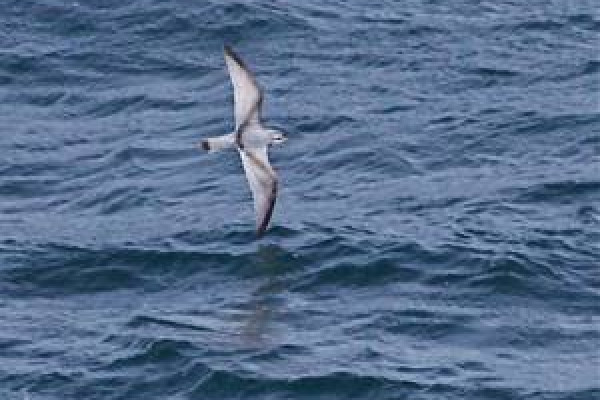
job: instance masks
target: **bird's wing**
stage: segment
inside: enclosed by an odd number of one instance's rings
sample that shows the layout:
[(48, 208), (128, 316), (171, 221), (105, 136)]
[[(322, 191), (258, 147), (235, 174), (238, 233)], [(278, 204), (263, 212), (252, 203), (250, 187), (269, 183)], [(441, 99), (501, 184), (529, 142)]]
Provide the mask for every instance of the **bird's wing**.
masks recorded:
[(247, 148), (239, 150), (245, 172), (253, 197), (257, 228), (257, 234), (260, 235), (265, 231), (271, 218), (275, 203), (277, 194), (277, 175), (270, 165), (268, 159), (266, 147), (258, 149), (253, 149)]
[(238, 55), (229, 46), (225, 46), (224, 51), (227, 66), (234, 90), (234, 113), (236, 129), (241, 136), (244, 126), (260, 123), (260, 115), (263, 97), (262, 92), (252, 73)]

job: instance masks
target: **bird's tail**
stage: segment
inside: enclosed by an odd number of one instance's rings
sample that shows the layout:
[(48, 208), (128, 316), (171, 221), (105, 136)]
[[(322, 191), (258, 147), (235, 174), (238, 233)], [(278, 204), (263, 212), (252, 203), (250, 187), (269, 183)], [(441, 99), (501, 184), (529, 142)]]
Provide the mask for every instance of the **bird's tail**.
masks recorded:
[(201, 147), (205, 150), (211, 152), (218, 151), (226, 148), (233, 147), (235, 143), (235, 138), (234, 134), (227, 134), (222, 136), (207, 138), (201, 142)]

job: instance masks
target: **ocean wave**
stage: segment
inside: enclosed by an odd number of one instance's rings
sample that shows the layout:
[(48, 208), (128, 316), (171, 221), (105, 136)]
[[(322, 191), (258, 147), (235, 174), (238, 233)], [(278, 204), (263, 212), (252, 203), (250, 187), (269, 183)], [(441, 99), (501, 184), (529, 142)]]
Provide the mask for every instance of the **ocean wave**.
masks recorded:
[(600, 181), (592, 181), (567, 181), (547, 182), (534, 184), (517, 192), (518, 193), (514, 201), (517, 203), (532, 203), (543, 202), (558, 203), (566, 201), (570, 199), (576, 199), (583, 202), (585, 198), (593, 198), (597, 195), (600, 195)]
[[(600, 184), (595, 166), (600, 120), (597, 111), (597, 16), (586, 2), (487, 3), (397, 2), (283, 2), (118, 0), (58, 1), (7, 0), (0, 9), (0, 121), (0, 326), (0, 397), (11, 400), (38, 399), (360, 399), (599, 398), (593, 359), (597, 349), (598, 241)], [(232, 91), (222, 53), (224, 43), (232, 45), (255, 72), (265, 92), (265, 123), (277, 122), (291, 140), (269, 153), (282, 185), (267, 235), (256, 239), (251, 194), (235, 150), (207, 156), (196, 147), (200, 139), (232, 130)]]
[(133, 289), (144, 286), (152, 290), (158, 290), (166, 284), (168, 275), (172, 279), (184, 281), (186, 277), (213, 267), (221, 268), (225, 267), (235, 270), (245, 266), (248, 260), (247, 256), (222, 253), (204, 253), (200, 252), (126, 248), (119, 249), (109, 248), (76, 248), (64, 246), (48, 246), (31, 253), (29, 257), (21, 262), (22, 266), (0, 270), (1, 279), (11, 291), (23, 296), (34, 295), (68, 295), (127, 289)]
[[(408, 266), (399, 266), (396, 260), (393, 256), (376, 256), (374, 260), (366, 261), (374, 256), (366, 256), (360, 257), (354, 256), (350, 256), (348, 262), (343, 261), (344, 257), (342, 252), (339, 257), (336, 257), (333, 265), (321, 267), (309, 274), (293, 286), (294, 290), (314, 290), (325, 287), (363, 287), (378, 286), (396, 282), (401, 282), (408, 283), (418, 281), (423, 276), (423, 272), (418, 267)], [(331, 261), (324, 260), (320, 264), (331, 264)]]
[(271, 379), (264, 377), (240, 374), (233, 372), (216, 370), (212, 372), (189, 393), (193, 396), (224, 397), (237, 396), (235, 397), (253, 398), (277, 393), (286, 397), (301, 398), (317, 395), (329, 398), (350, 399), (378, 398), (383, 399), (392, 398), (385, 394), (395, 389), (395, 396), (407, 390), (414, 390), (422, 386), (413, 382), (393, 382), (381, 377), (355, 374), (347, 372), (335, 372), (321, 376), (308, 376), (290, 379)]

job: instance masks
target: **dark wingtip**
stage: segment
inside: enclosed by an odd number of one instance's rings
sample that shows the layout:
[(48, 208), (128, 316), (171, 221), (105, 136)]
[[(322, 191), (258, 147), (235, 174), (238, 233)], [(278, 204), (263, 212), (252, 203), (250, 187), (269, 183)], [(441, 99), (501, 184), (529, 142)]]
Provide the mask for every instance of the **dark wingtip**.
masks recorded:
[(225, 44), (224, 47), (224, 53), (229, 56), (235, 59), (238, 58), (236, 54), (233, 50), (231, 46), (227, 44)]
[(224, 50), (225, 54), (231, 58), (243, 68), (248, 69), (246, 65), (236, 52), (232, 49), (232, 47), (226, 44), (224, 46)]
[(207, 151), (209, 151), (210, 150), (210, 146), (207, 140), (203, 140), (201, 143), (202, 148)]
[(256, 231), (256, 235), (258, 238), (262, 237), (265, 233), (269, 225), (274, 206), (274, 204), (272, 204), (265, 217), (261, 223), (260, 226), (257, 227)]
[(256, 230), (256, 234), (259, 238), (263, 236), (267, 229), (272, 216), (276, 201), (277, 191), (277, 181), (275, 181), (272, 188), (271, 197), (271, 202), (269, 208), (262, 221), (260, 225)]

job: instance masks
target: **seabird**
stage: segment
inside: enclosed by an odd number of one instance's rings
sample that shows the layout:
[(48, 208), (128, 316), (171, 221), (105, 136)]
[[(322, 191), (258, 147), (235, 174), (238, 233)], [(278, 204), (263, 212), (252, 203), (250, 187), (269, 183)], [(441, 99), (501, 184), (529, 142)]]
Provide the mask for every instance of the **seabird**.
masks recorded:
[(272, 215), (277, 196), (278, 184), (277, 174), (269, 163), (267, 150), (269, 145), (283, 143), (286, 139), (285, 134), (278, 130), (264, 126), (261, 122), (261, 111), (263, 99), (263, 93), (252, 72), (235, 52), (227, 44), (224, 48), (225, 60), (234, 90), (234, 108), (235, 130), (231, 133), (216, 137), (207, 138), (201, 142), (201, 147), (205, 150), (211, 152), (233, 147), (238, 150), (253, 197), (256, 220), (256, 232), (259, 236), (263, 234), (267, 228)]

